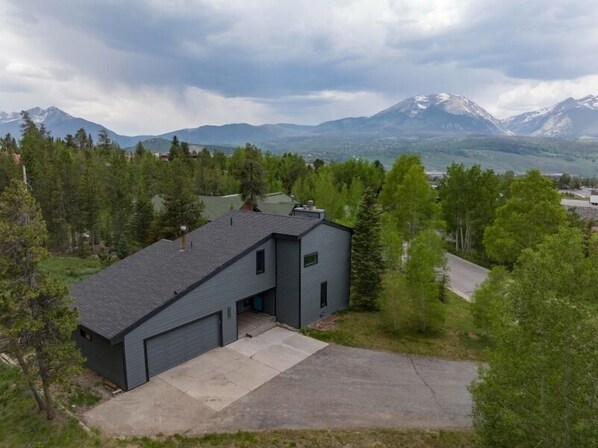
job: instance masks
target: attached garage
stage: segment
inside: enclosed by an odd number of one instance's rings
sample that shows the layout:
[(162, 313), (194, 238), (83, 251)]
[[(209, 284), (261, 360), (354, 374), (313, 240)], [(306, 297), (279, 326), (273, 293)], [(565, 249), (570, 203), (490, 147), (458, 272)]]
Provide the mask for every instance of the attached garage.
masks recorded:
[[(346, 306), (348, 302), (351, 230), (320, 219), (239, 211), (228, 214), (189, 233), (184, 241), (161, 240), (133, 254), (71, 287), (79, 315), (79, 327), (74, 337), (86, 356), (88, 366), (115, 382), (125, 390), (133, 389), (162, 373), (217, 347), (233, 342), (238, 339), (237, 301), (262, 296), (261, 310), (274, 315), (279, 321), (299, 328)], [(320, 252), (315, 262), (305, 267), (304, 256)], [(323, 303), (320, 293), (322, 283), (327, 285), (327, 296)], [(254, 301), (254, 308), (260, 308), (258, 301)]]
[(148, 379), (217, 347), (221, 346), (221, 323), (220, 312), (145, 340), (145, 348)]

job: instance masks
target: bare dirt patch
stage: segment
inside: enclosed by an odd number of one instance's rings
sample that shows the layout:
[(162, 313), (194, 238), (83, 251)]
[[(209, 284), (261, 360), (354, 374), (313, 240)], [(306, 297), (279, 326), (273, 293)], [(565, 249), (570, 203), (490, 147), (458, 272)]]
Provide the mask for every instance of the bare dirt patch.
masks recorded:
[(339, 316), (338, 314), (334, 314), (326, 317), (323, 319), (309, 326), (310, 328), (322, 331), (328, 331), (333, 330), (337, 328), (337, 323)]

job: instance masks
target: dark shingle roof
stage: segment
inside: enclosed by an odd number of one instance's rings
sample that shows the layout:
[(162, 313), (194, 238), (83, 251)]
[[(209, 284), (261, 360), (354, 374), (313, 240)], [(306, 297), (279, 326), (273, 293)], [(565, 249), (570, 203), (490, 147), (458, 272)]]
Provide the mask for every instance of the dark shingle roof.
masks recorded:
[(188, 234), (187, 250), (181, 251), (180, 240), (174, 241), (162, 240), (124, 259), (89, 278), (72, 286), (71, 291), (79, 312), (79, 324), (113, 341), (146, 316), (204, 280), (257, 244), (276, 234), (299, 237), (323, 222), (315, 219), (290, 216), (281, 216), (259, 213), (234, 211)]

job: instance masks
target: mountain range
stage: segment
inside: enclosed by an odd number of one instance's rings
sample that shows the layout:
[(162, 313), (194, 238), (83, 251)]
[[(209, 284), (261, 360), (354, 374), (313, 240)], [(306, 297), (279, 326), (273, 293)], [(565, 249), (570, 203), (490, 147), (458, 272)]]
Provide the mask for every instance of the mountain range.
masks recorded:
[[(356, 138), (360, 140), (392, 138), (418, 138), (448, 136), (526, 136), (571, 139), (598, 139), (598, 97), (592, 95), (579, 99), (569, 98), (551, 107), (518, 115), (502, 120), (497, 119), (480, 106), (463, 96), (441, 93), (409, 98), (371, 116), (342, 118), (313, 126), (290, 124), (266, 124), (257, 126), (241, 123), (218, 126), (205, 125), (195, 128), (181, 129), (159, 135), (146, 135), (130, 136), (120, 135), (107, 129), (110, 138), (123, 147), (130, 147), (139, 141), (158, 138), (170, 140), (175, 135), (182, 141), (196, 144), (217, 145), (239, 145), (247, 142), (261, 144), (294, 139), (322, 140)], [(55, 107), (44, 109), (37, 107), (27, 111), (35, 123), (42, 124), (56, 137), (64, 138), (68, 134), (75, 134), (80, 127), (95, 137), (104, 126), (81, 118), (74, 117)], [(0, 135), (11, 133), (14, 137), (20, 134), (20, 113), (0, 113)]]
[[(409, 98), (371, 116), (342, 118), (312, 126), (283, 123), (257, 126), (241, 123), (181, 129), (155, 136), (148, 135), (128, 136), (120, 135), (106, 129), (110, 138), (124, 148), (132, 148), (140, 140), (148, 150), (156, 152), (168, 151), (173, 136), (192, 145), (199, 145), (230, 152), (236, 146), (252, 143), (272, 152), (290, 151), (302, 154), (308, 159), (339, 160), (355, 157), (379, 161), (389, 167), (399, 154), (418, 152), (428, 170), (443, 170), (452, 163), (476, 164), (499, 171), (513, 170), (519, 173), (535, 167), (548, 173), (568, 173), (594, 177), (598, 171), (598, 96), (589, 96), (579, 99), (569, 98), (551, 107), (514, 116), (504, 120), (497, 119), (481, 107), (463, 96), (440, 93)], [(37, 108), (27, 110), (33, 121), (49, 130), (53, 136), (62, 138), (83, 128), (95, 138), (104, 126), (81, 118), (74, 117), (55, 107), (45, 109)], [(10, 133), (17, 138), (20, 134), (20, 113), (0, 113), (0, 135)]]

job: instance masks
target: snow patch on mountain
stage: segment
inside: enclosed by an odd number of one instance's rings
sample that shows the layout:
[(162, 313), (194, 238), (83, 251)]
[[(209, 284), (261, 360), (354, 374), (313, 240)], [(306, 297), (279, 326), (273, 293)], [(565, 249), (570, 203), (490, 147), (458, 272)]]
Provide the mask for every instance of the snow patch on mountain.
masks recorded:
[(20, 113), (15, 112), (11, 113), (0, 112), (0, 123), (9, 123), (14, 122), (20, 120)]

